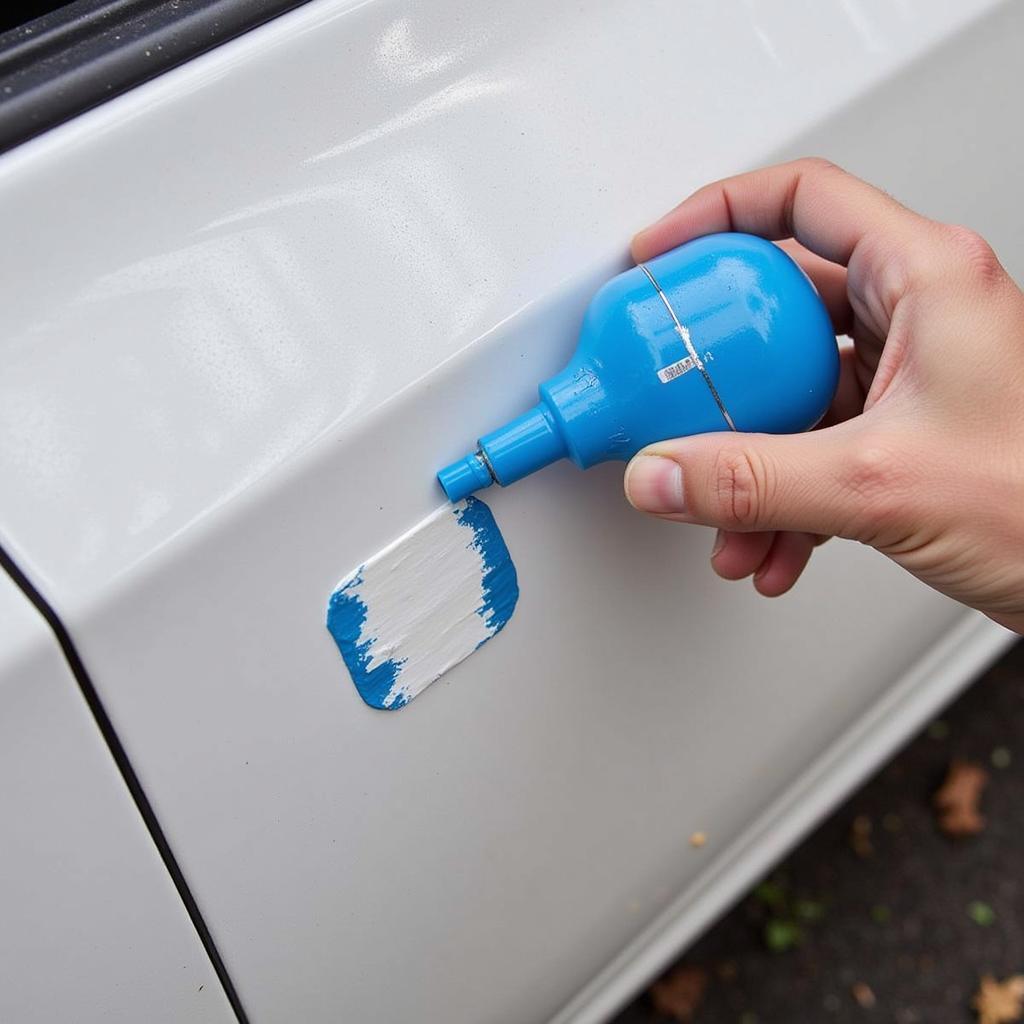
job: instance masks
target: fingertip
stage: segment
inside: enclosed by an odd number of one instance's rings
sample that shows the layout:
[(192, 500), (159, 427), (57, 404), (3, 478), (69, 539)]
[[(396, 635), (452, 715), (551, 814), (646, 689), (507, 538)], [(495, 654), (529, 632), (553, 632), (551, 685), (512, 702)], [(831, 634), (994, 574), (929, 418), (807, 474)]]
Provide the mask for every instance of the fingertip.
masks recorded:
[(635, 263), (639, 264), (648, 260), (659, 254), (659, 250), (654, 247), (651, 242), (651, 233), (656, 224), (639, 231), (632, 239), (630, 243), (630, 254)]
[(777, 571), (773, 571), (771, 566), (767, 566), (754, 576), (753, 582), (755, 590), (762, 596), (768, 598), (780, 597), (792, 589), (798, 579), (798, 575), (788, 574), (784, 575)]
[(761, 566), (754, 575), (754, 587), (761, 596), (772, 598), (781, 596), (789, 591), (795, 584), (806, 567), (815, 546), (816, 536), (807, 533), (786, 532), (777, 534), (774, 542)]
[(686, 230), (689, 218), (682, 213), (693, 198), (690, 197), (635, 234), (630, 245), (631, 256), (638, 263), (651, 259), (695, 237), (694, 232)]
[(773, 544), (775, 533), (768, 531), (759, 531), (744, 533), (719, 530), (711, 557), (712, 568), (720, 578), (731, 581), (739, 580), (750, 576), (757, 571), (765, 560)]

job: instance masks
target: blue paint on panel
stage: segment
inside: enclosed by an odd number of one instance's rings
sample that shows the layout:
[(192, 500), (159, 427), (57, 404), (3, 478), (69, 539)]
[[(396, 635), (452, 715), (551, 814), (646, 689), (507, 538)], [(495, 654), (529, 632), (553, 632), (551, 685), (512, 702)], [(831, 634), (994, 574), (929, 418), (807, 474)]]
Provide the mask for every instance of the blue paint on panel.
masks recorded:
[(490, 509), (483, 501), (471, 496), (464, 501), (464, 507), (456, 506), (456, 516), (461, 524), (472, 528), (474, 534), (473, 545), (481, 553), (483, 564), (483, 586), (484, 602), (478, 611), (491, 631), (491, 637), (501, 630), (511, 617), (519, 596), (517, 576), (510, 554)]
[(385, 703), (401, 669), (402, 661), (388, 660), (369, 670), (375, 637), (360, 638), (367, 615), (367, 607), (359, 595), (363, 569), (361, 566), (356, 574), (330, 596), (327, 613), (327, 626), (339, 649), (360, 695), (366, 703), (376, 708), (397, 709), (408, 701), (400, 694), (390, 703)]
[[(327, 612), (327, 627), (336, 643), (360, 695), (367, 704), (375, 708), (393, 710), (405, 705), (410, 698), (397, 687), (406, 659), (388, 659), (371, 668), (374, 646), (381, 637), (362, 635), (369, 612), (361, 594), (365, 564), (330, 596)], [(489, 634), (476, 648), (500, 631), (511, 618), (519, 596), (517, 576), (510, 554), (490, 509), (482, 500), (470, 497), (450, 508), (458, 523), (470, 533), (466, 543), (480, 554), (482, 603), (476, 612), (484, 621)], [(415, 601), (418, 595), (410, 594), (408, 600)]]

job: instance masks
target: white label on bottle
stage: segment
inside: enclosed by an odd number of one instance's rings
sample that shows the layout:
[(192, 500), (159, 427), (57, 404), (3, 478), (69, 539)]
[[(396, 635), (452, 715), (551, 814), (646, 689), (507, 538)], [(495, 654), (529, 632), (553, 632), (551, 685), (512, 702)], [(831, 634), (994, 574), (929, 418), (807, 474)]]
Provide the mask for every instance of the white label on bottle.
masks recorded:
[(695, 368), (696, 363), (692, 356), (688, 356), (658, 371), (657, 376), (662, 383), (668, 383)]

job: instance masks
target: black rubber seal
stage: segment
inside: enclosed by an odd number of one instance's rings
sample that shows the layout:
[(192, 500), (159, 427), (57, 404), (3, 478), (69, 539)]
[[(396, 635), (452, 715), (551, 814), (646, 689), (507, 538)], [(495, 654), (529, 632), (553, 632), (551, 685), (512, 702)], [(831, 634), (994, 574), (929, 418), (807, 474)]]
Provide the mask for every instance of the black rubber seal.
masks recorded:
[(4, 549), (0, 546), (0, 569), (5, 571), (44, 618), (54, 635), (122, 777), (180, 897), (239, 1023), (249, 1024), (248, 1018), (221, 956), (152, 807), (117, 735), (106, 711), (67, 630), (51, 606)]
[(0, 153), (21, 143), (305, 2), (301, 0), (77, 0), (0, 35)]

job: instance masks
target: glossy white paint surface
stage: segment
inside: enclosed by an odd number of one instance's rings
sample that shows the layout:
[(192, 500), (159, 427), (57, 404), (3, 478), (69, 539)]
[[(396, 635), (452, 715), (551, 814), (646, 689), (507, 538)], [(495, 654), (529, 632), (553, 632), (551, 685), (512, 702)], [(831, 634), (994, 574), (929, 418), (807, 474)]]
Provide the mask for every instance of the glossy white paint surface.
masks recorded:
[(0, 569), (0, 820), (4, 821), (0, 883), (0, 1020), (14, 1024), (51, 1024), (56, 1021), (151, 1022), (229, 1022), (235, 1020), (218, 981), (92, 717), (47, 625)]
[[(505, 632), (400, 713), (375, 713), (358, 700), (321, 619), (336, 579), (436, 507), (434, 470), (530, 401), (536, 383), (564, 363), (589, 294), (623, 261), (629, 233), (706, 179), (796, 148), (842, 159), (936, 216), (967, 221), (987, 233), (1012, 270), (1024, 271), (1023, 214), (1005, 198), (1024, 170), (1024, 145), (990, 97), (1020, 93), (1020, 7), (986, 2), (649, 4), (492, 4), (336, 3), (320, 0), (0, 159), (0, 217), (12, 242), (0, 251), (6, 303), (0, 346), (0, 535), (66, 619), (175, 848), (253, 1019), (539, 1021), (552, 1017), (631, 942), (666, 934), (666, 906), (691, 935), (797, 833), (802, 791), (844, 737), (832, 799), (889, 749), (867, 723), (889, 707), (904, 734), (1004, 641), (993, 626), (921, 701), (894, 699), (918, 678), (911, 671), (966, 615), (866, 550), (832, 543), (794, 594), (774, 603), (711, 577), (706, 533), (643, 520), (623, 504), (618, 469), (552, 468), (489, 499), (520, 573), (520, 606)], [(563, 1019), (593, 1019), (603, 994), (595, 987)], [(786, 810), (771, 829), (758, 826), (767, 805)], [(698, 852), (686, 840), (698, 828), (710, 837)]]
[[(4, 373), (0, 379), (0, 482), (5, 526), (66, 600), (91, 603), (110, 576), (135, 568), (201, 518), (270, 480), (313, 444), (327, 450), (396, 394), (458, 353), (480, 360), (483, 334), (528, 303), (568, 282), (596, 281), (620, 266), (630, 233), (697, 185), (763, 157), (994, 4), (985, 0), (850, 0), (841, 4), (652, 2), (642, 17), (633, 3), (448, 3), (317, 1), (0, 159), (0, 197), (7, 244), (0, 248), (0, 278), (4, 283)], [(573, 344), (565, 333), (487, 390), (494, 419), (520, 401)], [(427, 469), (455, 454), (484, 427), (466, 405), (466, 417), (431, 440)], [(68, 497), (90, 512), (79, 517), (39, 516), (39, 506)], [(423, 491), (433, 497), (433, 481), (416, 464)], [(394, 524), (415, 522), (407, 508)]]

